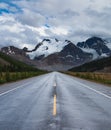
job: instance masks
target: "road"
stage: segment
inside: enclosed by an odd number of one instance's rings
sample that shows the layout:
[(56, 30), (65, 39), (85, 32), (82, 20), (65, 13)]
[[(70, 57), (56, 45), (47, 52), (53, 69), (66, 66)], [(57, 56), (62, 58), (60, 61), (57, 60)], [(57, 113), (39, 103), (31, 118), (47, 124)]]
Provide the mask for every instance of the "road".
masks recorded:
[(63, 74), (56, 72), (51, 73), (40, 76), (24, 80), (12, 83), (6, 84), (0, 86), (0, 130), (111, 130), (111, 89), (110, 87), (91, 82)]

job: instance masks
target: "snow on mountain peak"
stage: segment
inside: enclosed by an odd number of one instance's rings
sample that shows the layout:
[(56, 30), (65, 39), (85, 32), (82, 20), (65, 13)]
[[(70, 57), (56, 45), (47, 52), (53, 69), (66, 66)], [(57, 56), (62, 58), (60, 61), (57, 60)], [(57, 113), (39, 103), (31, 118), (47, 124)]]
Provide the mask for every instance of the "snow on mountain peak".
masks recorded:
[(60, 52), (64, 47), (65, 46), (68, 44), (69, 44), (66, 39), (64, 42), (57, 39), (44, 39), (42, 42), (42, 44), (37, 50), (30, 53), (26, 53), (31, 57), (29, 58), (34, 59), (36, 57), (43, 55), (46, 57), (51, 54), (58, 52)]

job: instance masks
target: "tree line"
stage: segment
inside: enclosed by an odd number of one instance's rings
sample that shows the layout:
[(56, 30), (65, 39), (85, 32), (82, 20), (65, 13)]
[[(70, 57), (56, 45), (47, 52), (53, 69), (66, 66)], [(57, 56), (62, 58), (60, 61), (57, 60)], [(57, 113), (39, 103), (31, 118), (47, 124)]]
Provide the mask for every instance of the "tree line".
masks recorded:
[(0, 84), (3, 83), (9, 82), (11, 81), (15, 81), (17, 80), (26, 78), (35, 76), (46, 73), (46, 71), (43, 71), (33, 67), (34, 66), (30, 66), (22, 62), (18, 61), (7, 55), (1, 52), (0, 53), (0, 58), (1, 58), (9, 64), (5, 64), (1, 62), (0, 65)]

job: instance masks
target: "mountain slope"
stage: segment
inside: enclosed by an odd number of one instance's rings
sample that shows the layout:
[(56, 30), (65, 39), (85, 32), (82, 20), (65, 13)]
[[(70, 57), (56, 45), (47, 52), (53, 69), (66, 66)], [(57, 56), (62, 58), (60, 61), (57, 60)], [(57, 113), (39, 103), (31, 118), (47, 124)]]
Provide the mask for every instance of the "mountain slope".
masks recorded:
[(33, 64), (34, 66), (34, 63), (30, 58), (28, 54), (22, 49), (17, 48), (17, 47), (12, 46), (9, 46), (1, 48), (1, 50), (0, 51), (5, 54), (6, 54), (11, 57), (15, 59), (16, 60), (18, 60), (32, 66)]
[(31, 50), (32, 53), (29, 52), (31, 51), (25, 51), (29, 53), (26, 53), (29, 55), (31, 59), (37, 58), (42, 56), (43, 57), (41, 58), (46, 57), (57, 52), (60, 52), (63, 48), (64, 46), (68, 44), (67, 40), (63, 42), (64, 41), (60, 41), (56, 39), (44, 39), (44, 40), (36, 45), (34, 49)]
[(39, 43), (32, 49), (24, 47), (23, 49), (19, 49), (19, 48), (13, 46), (5, 47), (1, 48), (1, 52), (5, 53), (13, 58), (23, 62), (27, 64), (32, 65), (40, 69), (52, 70), (56, 71), (57, 70), (67, 70), (73, 67), (75, 67), (85, 63), (93, 60), (111, 56), (111, 50), (109, 46), (110, 45), (109, 41), (104, 40), (101, 38), (97, 37), (93, 37), (88, 39), (84, 42), (81, 42), (77, 43), (77, 45), (70, 41), (69, 40), (61, 41), (57, 39), (44, 39)]
[(106, 41), (98, 37), (93, 37), (88, 39), (84, 42), (80, 42), (76, 45), (79, 47), (84, 50), (85, 49), (87, 50), (85, 51), (89, 50), (93, 49), (92, 50), (96, 51), (97, 55), (96, 53), (97, 57), (96, 58), (100, 57), (98, 56), (105, 57), (110, 56), (111, 55), (111, 51), (108, 47)]
[(36, 76), (43, 74), (47, 73), (45, 72), (47, 71), (43, 71), (28, 65), (24, 63), (17, 60), (16, 60), (10, 56), (2, 52), (0, 52), (0, 84), (1, 84), (14, 81), (20, 80), (22, 79), (31, 77)]
[(77, 67), (75, 67), (69, 70), (69, 71), (80, 72), (91, 72), (98, 71), (107, 72), (111, 72), (111, 55), (110, 57), (104, 58), (97, 60), (92, 61), (88, 63), (86, 63)]
[(59, 52), (52, 54), (44, 58), (37, 63), (41, 65), (38, 66), (42, 66), (40, 67), (45, 69), (48, 68), (50, 70), (68, 70), (66, 69), (73, 67), (71, 66), (76, 66), (89, 61), (92, 59), (92, 54), (90, 53), (86, 53), (84, 52), (79, 48), (72, 43), (73, 42), (68, 41), (68, 45), (64, 46), (63, 50)]
[(8, 55), (2, 52), (0, 52), (0, 70), (4, 72), (7, 71), (15, 72), (15, 71), (19, 72), (30, 71), (39, 71), (39, 70), (33, 67), (28, 65), (23, 62), (16, 60)]

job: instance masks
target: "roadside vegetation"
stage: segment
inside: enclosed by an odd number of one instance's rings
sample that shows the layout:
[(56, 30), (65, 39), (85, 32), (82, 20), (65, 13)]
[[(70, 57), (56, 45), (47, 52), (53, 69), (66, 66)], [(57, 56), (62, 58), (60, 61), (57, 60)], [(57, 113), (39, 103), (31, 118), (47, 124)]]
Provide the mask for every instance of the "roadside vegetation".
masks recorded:
[(97, 60), (92, 61), (88, 63), (86, 63), (77, 67), (75, 67), (71, 69), (67, 72), (66, 73), (71, 75), (74, 76), (85, 79), (94, 81), (105, 84), (111, 85), (111, 55), (110, 57), (104, 58)]
[(34, 66), (30, 66), (22, 62), (16, 60), (5, 54), (0, 52), (0, 84), (6, 83), (7, 82), (16, 81), (22, 79), (28, 78), (31, 77), (36, 76), (47, 73), (46, 71), (43, 71), (33, 67)]
[(73, 76), (85, 79), (98, 82), (101, 83), (111, 85), (111, 73), (104, 73), (90, 72), (73, 72), (67, 71), (69, 72), (65, 72), (65, 73), (70, 75)]

